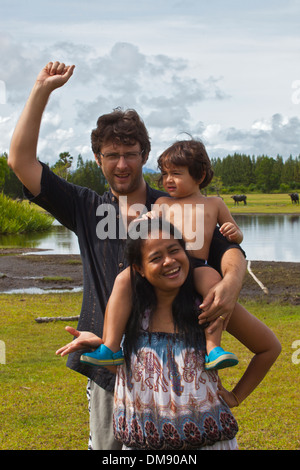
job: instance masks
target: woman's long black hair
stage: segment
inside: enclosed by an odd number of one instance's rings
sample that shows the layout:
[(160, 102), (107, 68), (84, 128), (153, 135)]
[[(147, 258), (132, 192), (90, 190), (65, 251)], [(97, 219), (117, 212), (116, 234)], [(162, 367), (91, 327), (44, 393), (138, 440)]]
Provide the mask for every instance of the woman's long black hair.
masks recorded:
[[(153, 313), (156, 307), (157, 301), (155, 291), (152, 285), (133, 268), (134, 263), (137, 267), (142, 267), (142, 247), (145, 239), (149, 237), (151, 230), (156, 230), (170, 234), (170, 237), (178, 239), (186, 254), (189, 260), (189, 257), (185, 249), (185, 243), (181, 235), (172, 224), (159, 219), (149, 219), (138, 222), (139, 226), (139, 233), (136, 232), (136, 226), (133, 234), (129, 232), (126, 248), (126, 254), (131, 272), (132, 298), (132, 311), (126, 327), (123, 348), (126, 363), (129, 368), (130, 358), (131, 354), (137, 350), (137, 340), (140, 333), (143, 315), (146, 309)], [(201, 298), (194, 288), (193, 276), (191, 264), (187, 277), (180, 290), (173, 302), (172, 309), (174, 325), (174, 330), (181, 334), (187, 347), (198, 349), (203, 344), (204, 336), (203, 328), (198, 325), (199, 306)]]

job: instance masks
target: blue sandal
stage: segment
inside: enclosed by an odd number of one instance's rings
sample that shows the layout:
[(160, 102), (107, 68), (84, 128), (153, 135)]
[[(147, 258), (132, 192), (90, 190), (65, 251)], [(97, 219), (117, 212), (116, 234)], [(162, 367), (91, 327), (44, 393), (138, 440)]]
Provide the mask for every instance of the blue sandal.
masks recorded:
[(112, 353), (114, 352), (102, 343), (94, 352), (88, 353), (83, 353), (80, 358), (80, 361), (86, 364), (99, 366), (106, 367), (104, 366), (120, 365), (124, 362), (124, 358), (123, 353), (121, 348), (117, 353)]
[(205, 356), (205, 369), (208, 370), (217, 369), (221, 369), (234, 366), (238, 364), (239, 360), (238, 362), (237, 356), (233, 353), (225, 351), (222, 347), (216, 347), (209, 353), (210, 354)]

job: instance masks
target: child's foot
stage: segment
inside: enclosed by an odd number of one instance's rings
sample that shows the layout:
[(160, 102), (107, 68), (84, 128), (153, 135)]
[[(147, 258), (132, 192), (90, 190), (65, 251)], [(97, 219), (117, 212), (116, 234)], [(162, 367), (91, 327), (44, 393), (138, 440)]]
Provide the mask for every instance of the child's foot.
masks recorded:
[(124, 358), (123, 353), (121, 348), (117, 353), (112, 353), (114, 352), (103, 344), (101, 344), (94, 352), (88, 353), (83, 353), (80, 358), (80, 361), (87, 364), (99, 366), (106, 366), (119, 365), (124, 362)]
[(206, 370), (217, 369), (221, 369), (234, 366), (238, 364), (238, 360), (235, 354), (230, 352), (226, 352), (222, 347), (216, 347), (209, 353), (210, 354), (205, 356), (205, 368)]

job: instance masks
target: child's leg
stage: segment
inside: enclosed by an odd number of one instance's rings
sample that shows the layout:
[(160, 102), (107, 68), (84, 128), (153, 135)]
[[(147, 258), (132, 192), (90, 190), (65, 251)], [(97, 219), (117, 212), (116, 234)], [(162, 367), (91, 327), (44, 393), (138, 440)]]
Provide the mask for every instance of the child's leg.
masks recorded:
[[(204, 267), (199, 267), (194, 269), (194, 281), (197, 292), (202, 295), (203, 299), (206, 296), (211, 287), (218, 283), (222, 279), (218, 272), (210, 267), (206, 266)], [(215, 321), (216, 327), (213, 333), (208, 333), (206, 328), (205, 331), (206, 343), (207, 355), (216, 347), (220, 346), (221, 342), (221, 338), (223, 329), (223, 321), (221, 318)]]
[[(215, 326), (213, 333), (209, 333), (207, 327), (205, 330), (207, 354), (205, 358), (205, 369), (211, 370), (212, 369), (219, 369), (236, 365), (238, 362), (236, 355), (230, 352), (224, 351), (221, 347), (221, 340), (223, 328), (223, 319), (219, 318), (214, 322)], [(204, 298), (211, 287), (221, 280), (219, 273), (212, 268), (206, 266), (204, 267), (199, 267), (194, 269), (194, 281), (196, 289)]]
[(132, 304), (131, 289), (130, 270), (128, 267), (116, 277), (114, 286), (106, 308), (104, 320), (103, 339), (105, 345), (114, 352), (117, 352), (120, 348), (121, 341), (130, 315)]

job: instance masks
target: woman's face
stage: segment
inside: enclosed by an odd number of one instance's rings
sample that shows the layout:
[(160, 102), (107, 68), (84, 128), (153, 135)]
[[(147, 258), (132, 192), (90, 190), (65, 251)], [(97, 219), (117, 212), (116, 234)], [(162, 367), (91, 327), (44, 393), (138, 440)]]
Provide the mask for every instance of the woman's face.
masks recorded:
[(183, 248), (180, 244), (178, 240), (170, 236), (164, 239), (160, 231), (160, 235), (157, 239), (153, 238), (148, 238), (143, 242), (142, 249), (142, 268), (136, 268), (142, 276), (143, 276), (154, 286), (155, 290), (168, 291), (178, 290), (185, 281), (189, 271), (189, 260)]

